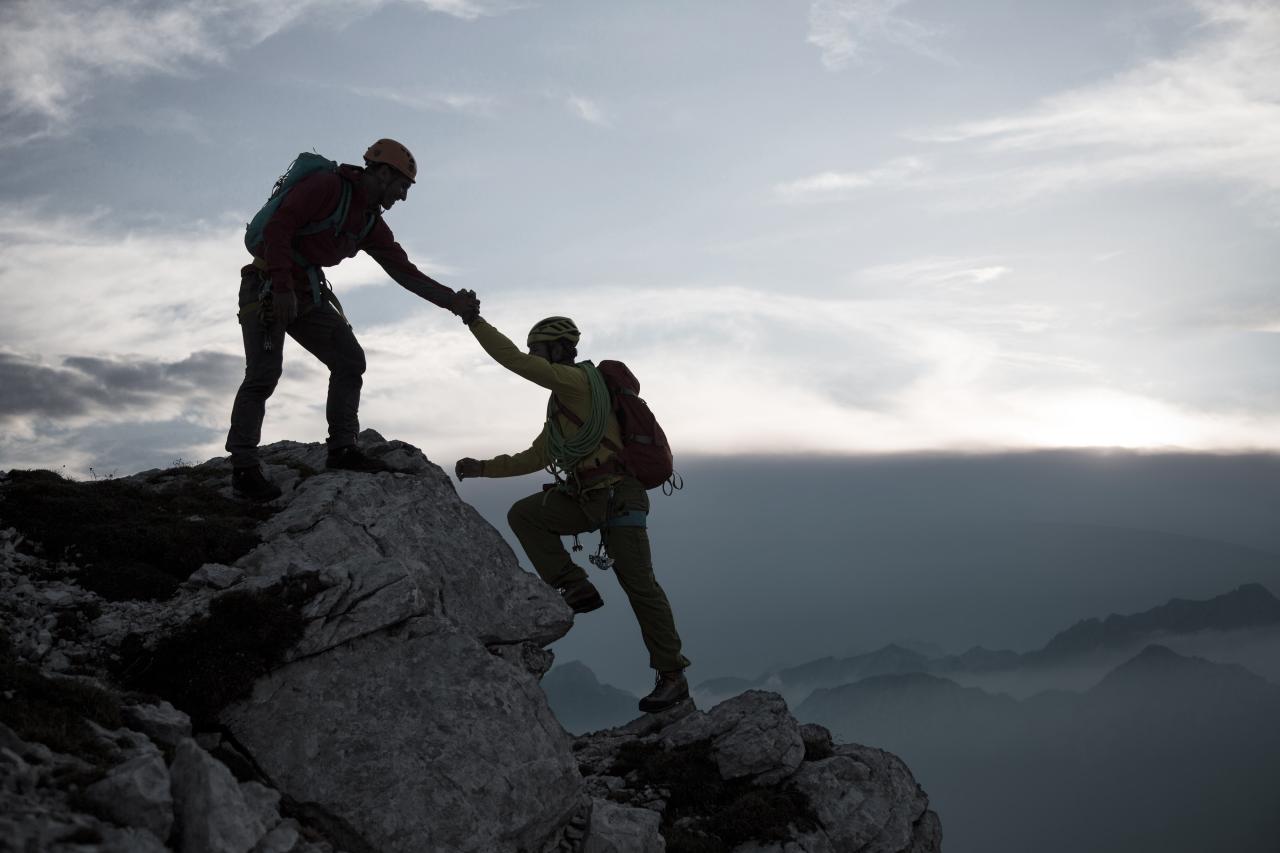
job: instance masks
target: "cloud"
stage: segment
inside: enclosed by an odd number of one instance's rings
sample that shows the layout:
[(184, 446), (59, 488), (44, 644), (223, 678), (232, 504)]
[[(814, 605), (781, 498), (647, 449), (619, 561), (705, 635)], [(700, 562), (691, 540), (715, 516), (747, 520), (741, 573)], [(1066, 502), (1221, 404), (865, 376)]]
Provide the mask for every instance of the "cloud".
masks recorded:
[(462, 93), (444, 93), (410, 94), (402, 91), (384, 88), (352, 86), (347, 91), (358, 96), (383, 100), (418, 111), (439, 112), (453, 112), (482, 117), (491, 117), (495, 114), (496, 100), (491, 96)]
[(1074, 188), (1175, 177), (1226, 179), (1274, 195), (1280, 184), (1280, 70), (1280, 7), (1273, 3), (1203, 0), (1193, 4), (1201, 18), (1192, 43), (1173, 56), (1149, 60), (1112, 78), (1051, 96), (1024, 112), (962, 123), (919, 137), (921, 141), (965, 146), (979, 154), (1005, 162), (995, 172), (973, 173), (961, 181), (1001, 187), (999, 197), (1009, 202)]
[(602, 127), (610, 126), (610, 123), (600, 106), (592, 100), (578, 95), (569, 95), (566, 99), (566, 105), (572, 114), (585, 122)]
[(524, 4), (512, 2), (495, 2), (495, 0), (413, 0), (433, 11), (449, 15), (465, 20), (475, 20), (480, 18), (504, 13), (515, 9), (522, 8)]
[[(82, 217), (49, 217), (31, 205), (0, 214), (0, 289), (7, 309), (0, 316), (0, 421), (0, 469), (16, 465), (69, 466), (78, 472), (95, 463), (92, 446), (75, 440), (86, 430), (102, 438), (114, 457), (145, 468), (170, 462), (175, 454), (199, 460), (220, 453), (233, 396), (243, 371), (243, 349), (235, 312), (240, 268), (245, 262), (241, 225), (171, 224), (160, 230), (119, 233), (106, 225), (114, 219), (108, 210)], [(324, 437), (325, 369), (291, 342), (287, 342), (285, 378), (272, 400), (265, 439)], [(362, 254), (338, 267), (331, 276), (341, 294), (389, 281), (374, 261)], [(418, 346), (449, 319), (447, 313), (421, 307), (398, 287), (386, 287), (400, 302), (398, 315), (420, 325)], [(200, 442), (183, 447), (142, 438), (131, 439), (123, 425), (172, 424), (175, 433)], [(439, 267), (415, 253), (417, 264), (433, 275)], [(403, 380), (413, 382), (421, 362)]]
[(0, 463), (0, 468), (21, 467), (64, 468), (76, 476), (89, 476), (96, 469), (122, 473), (169, 464), (178, 457), (202, 459), (219, 452), (229, 415), (229, 401), (242, 376), (243, 358), (231, 354), (200, 351), (171, 362), (145, 358), (81, 356), (64, 358), (59, 366), (48, 365), (43, 358), (24, 353), (0, 352)]
[(901, 16), (897, 11), (911, 0), (814, 0), (810, 7), (808, 42), (820, 48), (823, 64), (828, 70), (837, 71), (851, 64), (867, 64), (875, 47), (883, 43), (903, 48), (936, 61), (950, 61), (931, 44), (942, 33), (939, 29)]
[[(768, 298), (746, 288), (685, 286), (675, 308), (667, 290), (597, 286), (587, 306), (569, 292), (511, 293), (485, 315), (499, 328), (517, 339), (530, 322), (564, 304), (578, 304), (573, 315), (584, 332), (582, 351), (586, 356), (619, 358), (634, 366), (648, 398), (683, 452), (853, 452), (1055, 446), (1174, 446), (1209, 449), (1273, 446), (1280, 410), (1268, 403), (1250, 411), (1215, 410), (1188, 400), (1154, 398), (1138, 383), (1124, 384), (1098, 359), (1080, 356), (1062, 343), (1072, 335), (1072, 317), (1050, 306), (906, 292), (899, 298), (874, 300), (770, 294)], [(522, 450), (537, 430), (546, 393), (493, 365), (462, 329), (431, 333), (432, 369), (419, 368), (426, 335), (414, 323), (380, 327), (364, 337), (373, 373), (385, 373), (368, 395), (368, 421), (425, 447), (434, 459)]]
[[(112, 218), (109, 211), (78, 217), (43, 217), (37, 207), (25, 206), (0, 215), (0, 244), (5, 247), (4, 263), (0, 263), (0, 292), (5, 294), (6, 310), (0, 314), (0, 341), (17, 350), (56, 354), (89, 353), (127, 354), (164, 360), (202, 350), (238, 352), (241, 344), (235, 318), (240, 269), (248, 259), (243, 248), (243, 225), (196, 223), (157, 230), (116, 233), (102, 224)], [(387, 283), (388, 277), (376, 263), (363, 252), (333, 269), (330, 276), (340, 292)], [(414, 262), (428, 274), (447, 276), (455, 271), (415, 252)], [(179, 343), (170, 332), (174, 327), (184, 329)]]
[(774, 195), (784, 202), (801, 203), (845, 200), (860, 191), (876, 187), (898, 187), (910, 185), (920, 175), (929, 170), (929, 162), (916, 157), (899, 157), (880, 166), (863, 172), (839, 172), (829, 171), (775, 185)]
[[(237, 50), (260, 43), (301, 20), (347, 20), (372, 13), (391, 0), (223, 0), (217, 3), (194, 0), (12, 0), (0, 5), (0, 126), (6, 130), (8, 148), (64, 128), (97, 80), (130, 79), (149, 74), (183, 74), (207, 64), (225, 62)], [(471, 0), (417, 0), (417, 4), (431, 11), (469, 20), (508, 11), (514, 4)]]
[(957, 289), (966, 289), (991, 283), (1006, 276), (1012, 271), (1009, 267), (983, 259), (949, 258), (928, 258), (902, 263), (881, 265), (863, 270), (861, 275), (872, 280)]
[[(571, 285), (511, 289), (486, 297), (485, 316), (517, 340), (534, 320), (551, 313), (571, 313), (585, 331), (583, 355), (630, 362), (681, 452), (850, 452), (1084, 445), (1175, 445), (1202, 450), (1276, 447), (1280, 416), (1273, 394), (1247, 392), (1274, 386), (1272, 335), (1231, 327), (1181, 329), (1177, 383), (1159, 384), (1163, 343), (1150, 334), (1115, 334), (1124, 323), (1077, 305), (1037, 302), (1019, 291), (1019, 273), (998, 257), (911, 258), (854, 272), (856, 291), (816, 296), (683, 281), (661, 290), (628, 282), (592, 287), (590, 301)], [(0, 284), (7, 310), (0, 314), (1, 468), (24, 464), (84, 466), (98, 464), (94, 448), (110, 448), (108, 463), (146, 467), (218, 455), (243, 357), (235, 310), (236, 271), (244, 260), (239, 226), (200, 226), (152, 232), (110, 233), (110, 215), (52, 220), (28, 209), (0, 219)], [(334, 276), (340, 295), (356, 283), (365, 285), (355, 303), (393, 321), (355, 329), (369, 357), (361, 414), (363, 424), (422, 446), (436, 461), (523, 449), (537, 432), (545, 409), (545, 392), (493, 364), (456, 319), (392, 287), (370, 261), (343, 263)], [(284, 377), (270, 404), (262, 440), (322, 440), (327, 372), (316, 360), (287, 342)], [(1239, 393), (1229, 402), (1206, 397), (1202, 389), (1228, 385)], [(1239, 378), (1239, 363), (1259, 364), (1247, 379)], [(157, 440), (162, 424), (173, 424), (173, 440)], [(145, 425), (134, 441), (125, 426)]]
[(28, 416), (44, 418), (64, 418), (89, 415), (98, 418), (136, 417), (170, 398), (180, 398), (185, 401), (221, 393), (238, 386), (243, 366), (242, 359), (223, 353), (200, 351), (174, 362), (81, 356), (64, 358), (60, 367), (50, 367), (33, 356), (10, 352), (0, 352), (0, 385), (6, 390), (0, 405), (0, 419)]

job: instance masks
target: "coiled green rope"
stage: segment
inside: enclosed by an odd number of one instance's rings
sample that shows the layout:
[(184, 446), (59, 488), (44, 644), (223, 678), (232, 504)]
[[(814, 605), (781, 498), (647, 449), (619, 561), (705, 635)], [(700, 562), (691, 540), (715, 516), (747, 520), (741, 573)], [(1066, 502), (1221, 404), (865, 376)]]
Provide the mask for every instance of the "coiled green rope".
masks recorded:
[(570, 438), (566, 438), (555, 416), (558, 410), (554, 400), (549, 404), (547, 424), (548, 450), (556, 469), (571, 474), (585, 457), (598, 447), (604, 434), (610, 407), (610, 399), (608, 389), (599, 371), (591, 361), (583, 361), (575, 365), (584, 369), (588, 379), (591, 399), (590, 410), (581, 428)]

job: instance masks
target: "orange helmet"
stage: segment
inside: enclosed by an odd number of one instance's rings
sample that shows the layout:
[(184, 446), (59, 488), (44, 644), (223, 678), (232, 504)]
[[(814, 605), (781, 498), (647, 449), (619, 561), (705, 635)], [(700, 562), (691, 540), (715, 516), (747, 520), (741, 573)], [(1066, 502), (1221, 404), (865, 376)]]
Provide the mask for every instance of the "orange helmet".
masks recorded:
[(412, 182), (416, 180), (417, 167), (415, 159), (406, 147), (392, 139), (384, 138), (372, 144), (364, 154), (364, 160), (368, 163), (380, 163), (388, 165), (400, 172)]

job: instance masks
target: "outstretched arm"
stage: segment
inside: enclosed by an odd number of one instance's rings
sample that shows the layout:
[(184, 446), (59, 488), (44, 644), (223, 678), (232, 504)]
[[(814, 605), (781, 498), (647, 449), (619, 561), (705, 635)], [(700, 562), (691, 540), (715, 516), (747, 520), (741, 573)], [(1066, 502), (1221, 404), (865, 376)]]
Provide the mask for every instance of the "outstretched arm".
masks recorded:
[(572, 365), (564, 364), (554, 364), (546, 359), (523, 352), (508, 338), (478, 315), (468, 326), (473, 335), (489, 355), (502, 366), (522, 377), (554, 392), (567, 402), (580, 399), (590, 394), (588, 381), (582, 370)]
[(473, 318), (479, 314), (479, 301), (474, 291), (462, 290), (456, 292), (422, 272), (411, 262), (385, 222), (379, 220), (361, 246), (384, 270), (390, 277), (407, 290), (435, 305), (449, 310), (466, 322), (468, 317)]
[(455, 466), (455, 474), (459, 480), (478, 477), (498, 478), (522, 475), (535, 472), (546, 467), (550, 461), (547, 449), (544, 429), (534, 440), (529, 448), (518, 453), (500, 455), (487, 460), (479, 460), (468, 457), (458, 460)]

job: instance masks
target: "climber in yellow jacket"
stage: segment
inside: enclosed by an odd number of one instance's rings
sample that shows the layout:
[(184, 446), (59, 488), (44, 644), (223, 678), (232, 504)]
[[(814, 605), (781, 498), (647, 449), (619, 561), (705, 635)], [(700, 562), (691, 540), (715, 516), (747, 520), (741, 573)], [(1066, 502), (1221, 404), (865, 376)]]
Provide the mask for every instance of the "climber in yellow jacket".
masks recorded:
[(470, 477), (506, 477), (527, 474), (551, 467), (561, 471), (565, 479), (554, 487), (517, 501), (508, 512), (508, 521), (538, 574), (559, 592), (575, 613), (591, 612), (604, 604), (598, 591), (565, 548), (561, 537), (601, 529), (619, 582), (632, 605), (656, 676), (655, 690), (639, 702), (641, 711), (661, 711), (688, 697), (688, 686), (683, 671), (690, 663), (683, 655), (668, 598), (654, 576), (646, 525), (649, 503), (645, 488), (619, 464), (611, 447), (621, 447), (620, 428), (608, 400), (608, 391), (585, 363), (575, 363), (580, 332), (570, 318), (552, 317), (539, 322), (529, 333), (527, 354), (479, 316), (467, 324), (478, 342), (498, 364), (552, 392), (543, 429), (526, 450), (485, 460), (459, 459), (454, 470), (460, 480)]

